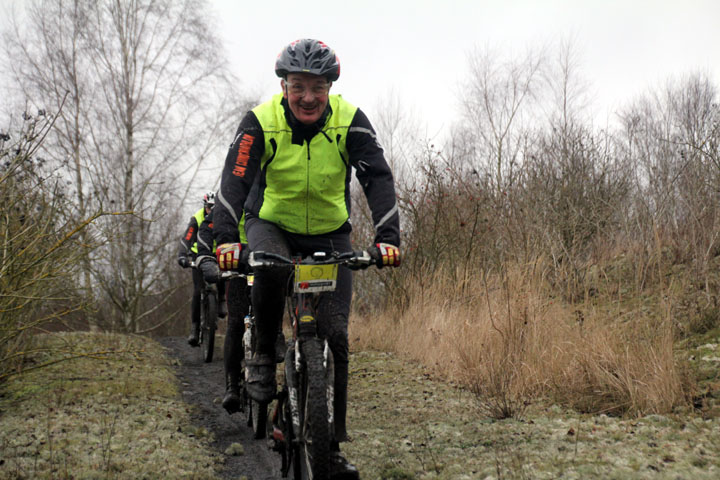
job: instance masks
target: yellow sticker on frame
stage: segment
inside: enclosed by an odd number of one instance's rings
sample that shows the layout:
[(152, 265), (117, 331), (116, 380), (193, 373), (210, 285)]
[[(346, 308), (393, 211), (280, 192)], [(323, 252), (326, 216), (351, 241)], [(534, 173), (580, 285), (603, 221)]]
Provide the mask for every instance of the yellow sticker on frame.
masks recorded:
[(318, 265), (295, 264), (295, 274), (294, 291), (300, 293), (330, 291), (334, 291), (336, 287), (336, 283), (338, 267), (338, 264)]

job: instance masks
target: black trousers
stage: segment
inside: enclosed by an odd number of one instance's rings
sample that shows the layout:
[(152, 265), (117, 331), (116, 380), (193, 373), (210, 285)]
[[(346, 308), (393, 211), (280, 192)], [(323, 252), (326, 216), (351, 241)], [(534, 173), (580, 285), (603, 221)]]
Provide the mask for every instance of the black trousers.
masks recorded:
[(242, 367), (241, 363), (244, 355), (243, 343), (242, 343), (244, 331), (244, 319), (249, 310), (249, 301), (247, 289), (247, 281), (243, 278), (237, 278), (226, 282), (226, 293), (228, 308), (228, 325), (224, 345), (224, 366), (226, 375), (233, 385), (238, 385), (239, 380), (242, 376)]

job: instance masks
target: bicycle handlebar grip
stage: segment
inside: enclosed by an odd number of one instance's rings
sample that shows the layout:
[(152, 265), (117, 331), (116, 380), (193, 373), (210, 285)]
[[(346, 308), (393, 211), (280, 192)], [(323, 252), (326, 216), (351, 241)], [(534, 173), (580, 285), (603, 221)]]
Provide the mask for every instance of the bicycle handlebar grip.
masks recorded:
[(367, 251), (374, 262), (374, 263), (378, 268), (382, 268), (383, 267), (382, 256), (378, 247), (374, 246), (370, 246)]
[(249, 249), (247, 248), (242, 248), (241, 253), (239, 261), (242, 265), (247, 265), (249, 260), (250, 253), (251, 253)]

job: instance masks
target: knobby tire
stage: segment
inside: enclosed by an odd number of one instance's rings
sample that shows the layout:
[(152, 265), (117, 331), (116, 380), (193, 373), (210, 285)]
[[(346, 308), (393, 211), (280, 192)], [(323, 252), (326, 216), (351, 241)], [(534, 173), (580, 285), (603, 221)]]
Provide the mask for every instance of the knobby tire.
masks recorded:
[(267, 426), (268, 410), (269, 403), (260, 403), (251, 399), (250, 406), (252, 420), (253, 438), (256, 439), (262, 439), (266, 437)]
[(216, 324), (217, 320), (217, 297), (213, 294), (207, 294), (205, 302), (203, 306), (204, 312), (204, 316), (202, 324), (202, 338), (203, 358), (206, 364), (212, 362), (214, 350)]
[[(266, 438), (268, 413), (269, 403), (261, 403), (256, 401), (247, 395), (248, 414), (247, 425), (251, 427), (253, 431), (253, 439), (261, 439)], [(257, 346), (257, 332), (253, 321), (250, 333), (251, 333), (250, 348), (251, 351), (250, 358), (254, 356)], [(244, 344), (242, 348), (246, 348)]]
[(302, 400), (299, 406), (302, 410), (301, 421), (303, 423), (300, 442), (299, 454), (296, 460), (300, 465), (302, 479), (326, 480), (329, 476), (329, 465), (331, 434), (327, 397), (328, 381), (326, 369), (323, 364), (323, 343), (317, 339), (310, 339), (302, 342), (301, 346), (305, 364), (305, 371), (300, 386), (302, 390)]

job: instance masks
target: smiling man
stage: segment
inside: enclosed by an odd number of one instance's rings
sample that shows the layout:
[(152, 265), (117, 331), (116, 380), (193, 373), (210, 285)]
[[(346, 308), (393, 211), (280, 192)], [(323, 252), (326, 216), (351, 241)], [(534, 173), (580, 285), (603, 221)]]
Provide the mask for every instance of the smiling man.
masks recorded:
[[(363, 112), (339, 96), (329, 94), (332, 83), (340, 76), (340, 65), (336, 53), (321, 41), (302, 39), (287, 45), (276, 59), (275, 73), (280, 77), (281, 93), (255, 108), (243, 118), (226, 158), (215, 216), (218, 263), (221, 269), (237, 261), (241, 248), (238, 238), (238, 222), (245, 211), (245, 228), (250, 250), (271, 252), (288, 257), (296, 255), (306, 256), (315, 252), (352, 251), (350, 240), (350, 181), (353, 168), (371, 208), (376, 235), (374, 240), (382, 256), (381, 265), (396, 266), (400, 264), (398, 211), (392, 174), (371, 124)], [(323, 297), (318, 308), (318, 331), (329, 343), (335, 361), (334, 400), (335, 437), (332, 478), (358, 478), (357, 470), (340, 454), (339, 443), (346, 440), (346, 414), (348, 371), (348, 318), (352, 293), (352, 272), (342, 266), (338, 274), (336, 291)], [(257, 271), (251, 297), (258, 329), (258, 353), (249, 363), (248, 393), (258, 402), (268, 402), (275, 393), (275, 337), (284, 309), (288, 273), (273, 271)]]

